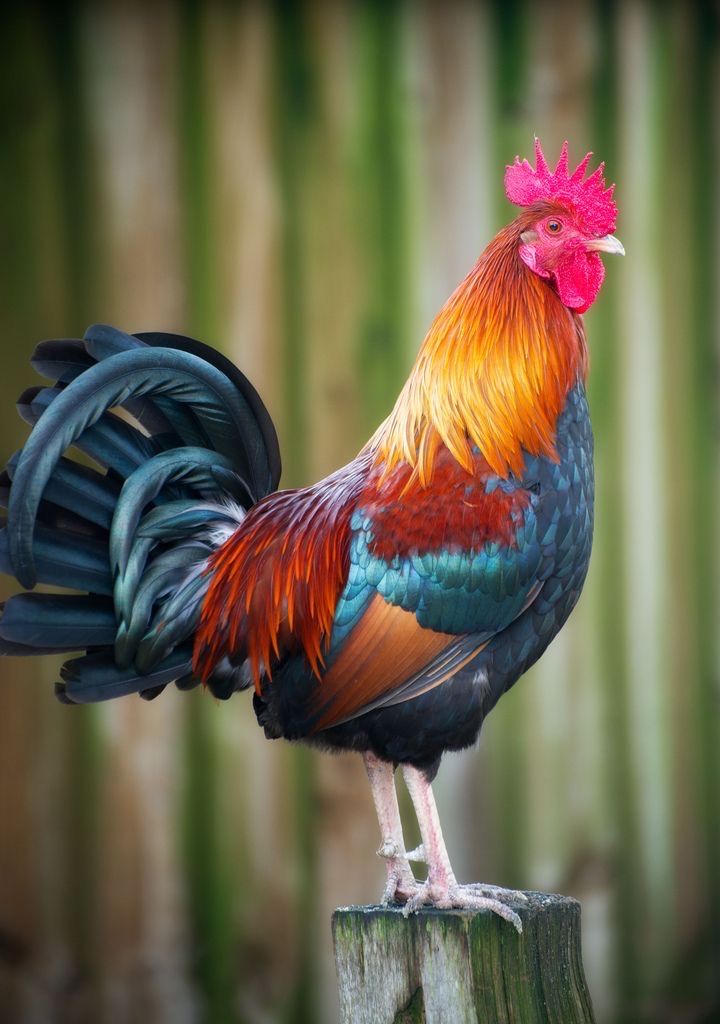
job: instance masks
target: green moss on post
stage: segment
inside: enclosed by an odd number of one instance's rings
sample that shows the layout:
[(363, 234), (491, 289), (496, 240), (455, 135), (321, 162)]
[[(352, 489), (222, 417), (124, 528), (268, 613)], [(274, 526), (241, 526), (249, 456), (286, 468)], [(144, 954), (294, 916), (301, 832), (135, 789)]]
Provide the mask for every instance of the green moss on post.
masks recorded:
[(524, 926), (520, 936), (510, 924), (489, 912), (425, 910), (406, 919), (399, 908), (355, 907), (338, 909), (333, 916), (333, 935), (343, 1024), (477, 1024), (490, 1021), (505, 1024), (593, 1024), (594, 1018), (583, 970), (580, 945), (580, 906), (576, 900), (561, 896), (527, 892), (528, 904), (515, 906)]

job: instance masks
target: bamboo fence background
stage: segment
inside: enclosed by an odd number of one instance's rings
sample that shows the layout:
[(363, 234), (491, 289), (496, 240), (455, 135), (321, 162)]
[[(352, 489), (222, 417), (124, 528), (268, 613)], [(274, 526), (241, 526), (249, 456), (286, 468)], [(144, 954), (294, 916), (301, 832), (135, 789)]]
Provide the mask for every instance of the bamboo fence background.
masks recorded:
[[(493, 712), (478, 750), (445, 760), (437, 788), (451, 852), (461, 876), (569, 893), (583, 900), (585, 960), (600, 1024), (707, 1024), (720, 1018), (720, 715), (718, 696), (718, 436), (716, 424), (720, 210), (716, 181), (720, 155), (718, 7), (686, 2), (449, 2), (116, 2), (25, 5), (5, 11), (0, 79), (1, 456), (9, 456), (24, 436), (12, 403), (33, 376), (26, 362), (36, 339), (76, 335), (98, 319), (132, 330), (168, 329), (194, 334), (225, 350), (255, 382), (279, 425), (287, 486), (313, 481), (352, 456), (390, 406), (432, 315), (511, 210), (502, 195), (502, 167), (538, 133), (551, 154), (567, 136), (576, 159), (593, 147), (617, 183), (625, 261), (610, 261), (602, 298), (588, 317), (598, 484), (596, 545), (588, 585), (570, 624), (539, 665)], [(68, 710), (51, 698), (55, 664), (6, 660), (0, 669), (0, 1019), (15, 1022), (331, 1022), (337, 1017), (328, 919), (335, 904), (373, 901), (381, 888), (374, 815), (358, 758), (332, 758), (265, 741), (243, 696), (221, 706), (197, 693)]]

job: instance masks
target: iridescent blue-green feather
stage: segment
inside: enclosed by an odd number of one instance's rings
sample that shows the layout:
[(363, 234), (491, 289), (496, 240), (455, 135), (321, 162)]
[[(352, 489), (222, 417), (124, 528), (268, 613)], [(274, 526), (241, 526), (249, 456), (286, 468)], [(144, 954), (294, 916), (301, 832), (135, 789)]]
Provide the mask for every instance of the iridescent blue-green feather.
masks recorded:
[(100, 647), (113, 643), (116, 629), (116, 620), (112, 602), (97, 595), (35, 594), (22, 593), (10, 598), (4, 605), (0, 622), (0, 642), (7, 637), (27, 647), (27, 653), (41, 653), (75, 651), (92, 647)]
[[(19, 594), (7, 603), (0, 617), (0, 654), (28, 654), (40, 651), (88, 650), (89, 654), (66, 663), (57, 696), (68, 703), (100, 700), (136, 691), (151, 700), (174, 677), (192, 686), (189, 642), (207, 582), (203, 567), (214, 546), (236, 529), (246, 509), (278, 485), (280, 470), (278, 445), (271, 419), (250, 383), (227, 359), (193, 339), (157, 334), (134, 336), (104, 325), (93, 325), (83, 340), (63, 339), (39, 343), (32, 358), (35, 370), (55, 383), (25, 390), (17, 409), (33, 429), (27, 442), (0, 476), (0, 504), (8, 509), (7, 527), (0, 532), (0, 568), (31, 588), (37, 581), (88, 593), (73, 595)], [(212, 683), (223, 696), (237, 671), (231, 667)], [(78, 463), (65, 452), (71, 447), (92, 458), (97, 469)]]

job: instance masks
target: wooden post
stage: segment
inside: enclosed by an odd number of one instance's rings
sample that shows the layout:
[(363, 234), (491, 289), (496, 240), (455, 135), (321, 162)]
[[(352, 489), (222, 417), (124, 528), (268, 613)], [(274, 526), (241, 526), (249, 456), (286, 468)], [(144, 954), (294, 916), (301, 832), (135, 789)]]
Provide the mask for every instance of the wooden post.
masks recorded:
[(362, 907), (339, 908), (334, 914), (332, 924), (340, 998), (342, 1024), (593, 1024), (594, 1019), (582, 964), (580, 944), (580, 904), (565, 896), (528, 892), (528, 903), (513, 905), (523, 922), (522, 935), (510, 924), (490, 912), (424, 910), (405, 919), (400, 908)]

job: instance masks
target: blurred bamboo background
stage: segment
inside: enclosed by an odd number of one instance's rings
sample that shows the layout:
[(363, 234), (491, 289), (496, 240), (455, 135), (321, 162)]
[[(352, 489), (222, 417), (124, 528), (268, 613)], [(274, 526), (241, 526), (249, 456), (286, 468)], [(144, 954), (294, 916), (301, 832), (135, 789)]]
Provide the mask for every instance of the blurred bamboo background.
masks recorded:
[[(551, 155), (566, 136), (576, 159), (592, 147), (617, 183), (625, 261), (608, 261), (607, 284), (589, 320), (598, 494), (596, 544), (588, 585), (570, 624), (531, 675), (505, 697), (488, 721), (479, 750), (446, 759), (437, 783), (450, 851), (461, 876), (573, 894), (583, 903), (585, 959), (599, 1024), (709, 1024), (720, 1020), (720, 741), (717, 506), (720, 463), (716, 425), (720, 208), (720, 61), (717, 5), (685, 2), (430, 2), (118, 2), (6, 8), (0, 69), (1, 455), (7, 458), (25, 436), (13, 402), (33, 378), (27, 358), (42, 337), (79, 336), (90, 322), (191, 333), (223, 349), (254, 380), (279, 426), (287, 486), (312, 481), (350, 458), (389, 408), (432, 315), (499, 226), (514, 215), (502, 192), (502, 167), (518, 152), (529, 155), (535, 131)], [(382, 888), (375, 819), (358, 757), (333, 758), (265, 741), (244, 695), (221, 705), (198, 693), (72, 709), (52, 700), (56, 664), (13, 660), (0, 665), (0, 1020), (12, 1022), (332, 1023), (337, 1015), (328, 918), (335, 904), (374, 901)]]

